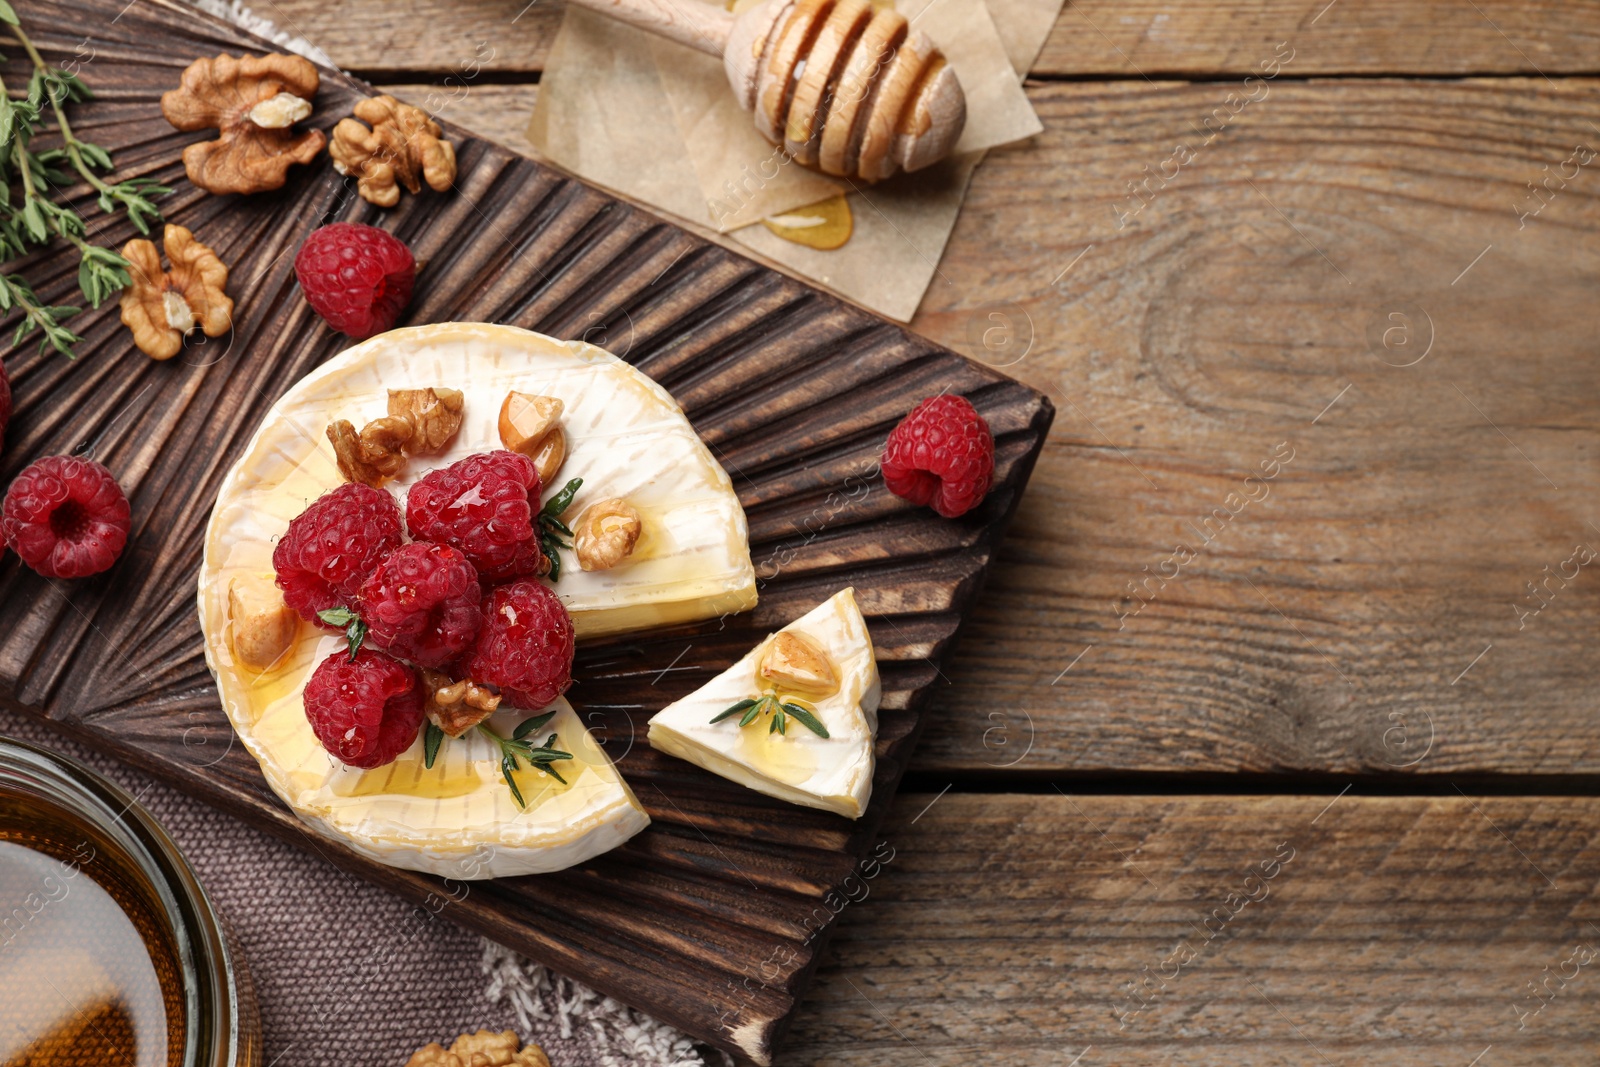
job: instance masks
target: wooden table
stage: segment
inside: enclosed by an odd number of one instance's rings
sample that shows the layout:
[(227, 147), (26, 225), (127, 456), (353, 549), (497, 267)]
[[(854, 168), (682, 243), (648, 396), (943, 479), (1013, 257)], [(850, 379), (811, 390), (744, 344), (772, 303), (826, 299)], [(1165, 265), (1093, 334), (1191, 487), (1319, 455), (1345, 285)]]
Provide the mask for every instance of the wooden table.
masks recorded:
[[(1026, 86), (1046, 132), (986, 160), (914, 328), (1051, 394), (1060, 414), (884, 835), (890, 862), (860, 889), (780, 1062), (844, 1064), (1591, 1064), (1599, 1050), (1600, 721), (1592, 686), (1600, 549), (1600, 346), (1594, 333), (1600, 242), (1600, 4), (1446, 0), (1089, 0), (1066, 8)], [(254, 7), (361, 75), (508, 145), (529, 151), (523, 130), (561, 7), (522, 0), (269, 0)]]

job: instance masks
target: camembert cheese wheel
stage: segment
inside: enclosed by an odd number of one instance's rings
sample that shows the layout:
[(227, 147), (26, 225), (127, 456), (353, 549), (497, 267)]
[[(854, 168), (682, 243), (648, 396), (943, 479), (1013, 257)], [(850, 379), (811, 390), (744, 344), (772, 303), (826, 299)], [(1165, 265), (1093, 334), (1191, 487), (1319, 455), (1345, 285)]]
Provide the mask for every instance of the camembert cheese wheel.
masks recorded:
[[(567, 550), (556, 592), (571, 613), (579, 639), (749, 610), (757, 599), (746, 521), (729, 479), (666, 390), (621, 360), (583, 342), (562, 342), (511, 326), (442, 324), (396, 330), (358, 344), (301, 380), (276, 403), (222, 485), (208, 530), (199, 583), (199, 608), (207, 658), (232, 725), (278, 795), (309, 825), (383, 863), (465, 880), (556, 871), (613, 848), (647, 825), (648, 818), (604, 752), (564, 700), (540, 736), (553, 732), (575, 759), (558, 764), (567, 785), (525, 765), (516, 774), (527, 808), (520, 808), (502, 779), (496, 744), (473, 731), (443, 743), (434, 767), (425, 769), (421, 739), (392, 764), (366, 771), (344, 766), (322, 749), (304, 715), (301, 693), (315, 665), (341, 648), (344, 639), (303, 624), (288, 651), (263, 672), (237, 659), (230, 636), (229, 587), (234, 578), (272, 579), (272, 547), (298, 513), (342, 480), (324, 430), (330, 421), (346, 418), (358, 427), (386, 413), (388, 389), (446, 387), (464, 392), (464, 424), (444, 455), (414, 458), (389, 487), (403, 507), (405, 489), (429, 470), (501, 446), (497, 418), (508, 391), (560, 398), (569, 453), (555, 481), (584, 478), (568, 518), (594, 500), (623, 497), (640, 513), (644, 529), (630, 557), (612, 570), (585, 572)], [(500, 708), (489, 723), (503, 737), (537, 709)]]

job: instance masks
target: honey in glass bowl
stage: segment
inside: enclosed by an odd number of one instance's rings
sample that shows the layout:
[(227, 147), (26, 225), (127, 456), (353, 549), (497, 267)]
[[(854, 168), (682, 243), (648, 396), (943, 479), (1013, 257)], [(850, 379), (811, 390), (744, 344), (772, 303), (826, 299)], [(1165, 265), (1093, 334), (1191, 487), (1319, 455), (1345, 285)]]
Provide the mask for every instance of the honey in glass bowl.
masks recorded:
[(247, 976), (221, 922), (189, 868), (161, 827), (117, 786), (59, 755), (0, 737), (0, 1065), (22, 1067), (255, 1067), (259, 1059), (259, 1024)]

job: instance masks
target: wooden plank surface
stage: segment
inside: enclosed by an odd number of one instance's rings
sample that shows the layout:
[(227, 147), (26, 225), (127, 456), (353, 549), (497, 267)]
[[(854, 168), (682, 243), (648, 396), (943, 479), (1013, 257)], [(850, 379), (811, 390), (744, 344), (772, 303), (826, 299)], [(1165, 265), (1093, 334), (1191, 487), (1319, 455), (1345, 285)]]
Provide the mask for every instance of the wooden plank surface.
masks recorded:
[(966, 1067), (975, 1063), (1141, 1067), (1175, 1064), (1468, 1066), (1592, 1064), (1597, 1056), (1600, 948), (1600, 799), (1542, 797), (1181, 796), (1174, 797), (1066, 796), (1051, 791), (1039, 796), (902, 794), (875, 850), (889, 862), (864, 869), (841, 908), (841, 928), (793, 1030), (781, 1065)]
[[(1600, 81), (1528, 78), (1439, 83), (1387, 81), (1273, 84), (1206, 143), (1193, 132), (1231, 91), (1215, 84), (1121, 82), (1040, 86), (1029, 90), (1047, 130), (1028, 144), (993, 153), (980, 169), (940, 270), (956, 284), (932, 288), (912, 328), (1051, 394), (1061, 413), (1017, 522), (945, 681), (912, 769), (942, 775), (1075, 771), (1600, 774), (1600, 729), (1590, 694), (1600, 582), (1572, 556), (1579, 545), (1600, 551), (1596, 352), (1589, 309), (1600, 264), (1600, 180), (1596, 164), (1562, 166), (1580, 143), (1600, 148)], [(449, 106), (515, 147), (536, 87), (488, 86)], [(1195, 154), (1166, 187), (1152, 181), (1140, 210), (1127, 184), (1165, 166), (1180, 142)], [(1527, 183), (1567, 171), (1539, 215)], [(1245, 483), (1277, 454), (1293, 456), (1274, 479)]]
[[(1447, 0), (1228, 0), (1203, 4), (1181, 4), (1163, 0), (1070, 0), (1032, 71), (1036, 77), (1243, 77), (1272, 56), (1280, 42), (1290, 41), (1297, 50), (1293, 74), (1410, 74), (1452, 76), (1492, 73), (1549, 74), (1591, 73), (1600, 68), (1600, 4), (1596, 0), (1470, 3)], [(268, 0), (254, 9), (283, 28), (317, 43), (341, 66), (382, 82), (455, 78), (457, 85), (481, 79), (531, 78), (541, 71), (564, 6), (557, 0), (487, 0), (466, 4), (445, 0), (366, 1), (333, 5), (317, 0)]]

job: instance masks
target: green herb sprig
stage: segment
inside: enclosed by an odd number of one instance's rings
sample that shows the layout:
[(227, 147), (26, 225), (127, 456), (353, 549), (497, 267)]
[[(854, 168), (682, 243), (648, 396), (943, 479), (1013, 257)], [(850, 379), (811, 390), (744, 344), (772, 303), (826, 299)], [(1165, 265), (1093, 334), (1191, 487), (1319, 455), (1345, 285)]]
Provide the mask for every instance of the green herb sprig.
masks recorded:
[(547, 723), (556, 715), (551, 711), (525, 720), (516, 727), (511, 738), (503, 738), (484, 723), (479, 723), (475, 728), (495, 742), (501, 753), (500, 764), (503, 776), (520, 808), (526, 808), (526, 802), (513, 776), (519, 765), (519, 759), (527, 761), (530, 766), (546, 772), (564, 785), (565, 780), (555, 768), (554, 762), (573, 759), (573, 755), (556, 747), (558, 735), (553, 731), (542, 745), (536, 748), (527, 736)]
[(812, 712), (797, 704), (780, 700), (775, 690), (769, 688), (759, 697), (740, 700), (710, 720), (714, 724), (742, 713), (738, 726), (742, 728), (766, 714), (771, 714), (768, 731), (786, 735), (787, 719), (793, 718), (822, 738), (830, 736), (825, 726)]
[[(66, 104), (91, 99), (92, 93), (76, 74), (48, 63), (24, 31), (10, 3), (0, 0), (0, 20), (24, 48), (34, 68), (25, 95), (15, 100), (0, 80), (0, 258), (13, 259), (60, 238), (77, 249), (79, 256), (78, 286), (88, 303), (97, 308), (129, 285), (131, 265), (116, 251), (89, 242), (84, 220), (70, 205), (52, 200), (47, 194), (81, 179), (96, 193), (99, 206), (105, 213), (125, 212), (139, 233), (149, 235), (151, 222), (162, 218), (152, 199), (171, 190), (147, 178), (110, 183), (95, 172), (113, 170), (112, 158), (103, 148), (77, 137), (66, 114)], [(52, 349), (72, 359), (75, 345), (82, 339), (65, 324), (81, 307), (43, 304), (22, 274), (0, 274), (0, 314), (19, 308), (23, 315), (12, 342), (15, 346), (36, 329), (41, 335), (40, 354)], [(30, 144), (41, 131), (47, 108), (62, 138), (62, 146), (35, 153)]]
[(559, 549), (573, 547), (568, 541), (563, 541), (561, 537), (572, 538), (573, 532), (559, 517), (569, 508), (583, 482), (583, 478), (572, 478), (542, 506), (537, 519), (537, 523), (541, 549), (549, 564), (548, 578), (553, 582), (559, 580), (561, 569), (561, 560)]
[(367, 625), (354, 611), (341, 606), (318, 612), (318, 618), (326, 624), (345, 631), (348, 644), (350, 661), (354, 662), (367, 632)]

